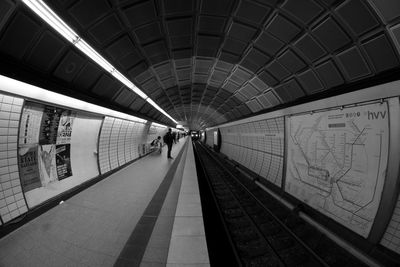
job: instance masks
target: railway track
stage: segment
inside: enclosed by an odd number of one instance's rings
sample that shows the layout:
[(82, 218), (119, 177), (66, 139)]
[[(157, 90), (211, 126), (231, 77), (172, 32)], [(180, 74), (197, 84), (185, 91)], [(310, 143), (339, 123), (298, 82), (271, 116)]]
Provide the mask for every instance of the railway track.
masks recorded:
[(308, 224), (264, 191), (250, 180), (237, 174), (199, 142), (194, 144), (196, 153), (212, 191), (213, 198), (218, 208), (225, 229), (238, 262), (238, 266), (341, 266), (365, 266), (365, 265)]

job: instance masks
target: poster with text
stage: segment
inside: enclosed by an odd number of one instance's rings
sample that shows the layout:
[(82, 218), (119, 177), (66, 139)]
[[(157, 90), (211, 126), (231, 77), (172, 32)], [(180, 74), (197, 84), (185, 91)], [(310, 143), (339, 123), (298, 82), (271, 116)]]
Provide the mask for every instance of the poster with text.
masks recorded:
[(56, 144), (59, 123), (60, 121), (61, 114), (66, 110), (58, 108), (49, 106), (45, 106), (42, 119), (41, 121), (39, 137), (39, 144), (43, 145), (48, 144)]
[(42, 183), (42, 186), (46, 187), (49, 184), (55, 181), (57, 181), (56, 162), (55, 158), (56, 154), (56, 145), (52, 144), (54, 145), (40, 145), (38, 146), (39, 164), (40, 178)]
[(71, 162), (70, 151), (70, 144), (64, 144), (62, 145), (56, 145), (56, 157), (57, 175), (59, 180), (61, 180), (69, 177), (72, 176)]
[(19, 157), (18, 157), (20, 169), (20, 174), (22, 185), (23, 191), (26, 192), (42, 186), (41, 183), (38, 166), (38, 148), (36, 144), (32, 146), (19, 148)]
[(288, 132), (287, 157), (287, 165), (285, 191), (315, 209), (362, 236), (367, 238), (372, 227), (379, 208), (387, 171), (389, 144), (389, 112), (387, 103), (383, 102), (344, 108), (321, 111), (308, 114), (300, 114), (289, 117), (287, 121)]
[(24, 108), (21, 116), (20, 129), (20, 138), (19, 145), (32, 144), (37, 144), (39, 141), (39, 137), (40, 127), (42, 119), (43, 113), (43, 106), (38, 105), (33, 103), (27, 103)]
[(69, 110), (67, 110), (62, 113), (60, 118), (58, 127), (57, 140), (56, 144), (70, 144), (71, 140), (72, 131), (72, 127), (75, 116), (75, 113)]

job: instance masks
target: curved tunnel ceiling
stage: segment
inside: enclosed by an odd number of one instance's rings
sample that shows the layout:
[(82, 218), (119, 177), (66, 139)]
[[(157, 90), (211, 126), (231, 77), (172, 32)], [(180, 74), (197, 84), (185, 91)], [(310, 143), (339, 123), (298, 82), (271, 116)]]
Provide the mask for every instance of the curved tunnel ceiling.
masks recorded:
[[(266, 0), (262, 1), (250, 0), (143, 0), (46, 0), (48, 5), (98, 51), (181, 124), (192, 129), (199, 129), (237, 119), (282, 105), (288, 105), (321, 97), (334, 91), (349, 90), (352, 85), (385, 76), (395, 76), (399, 73), (400, 29), (400, 0)], [(0, 52), (6, 56), (9, 64), (17, 66), (22, 65), (30, 72), (36, 72), (84, 97), (110, 103), (127, 112), (135, 112), (164, 123), (171, 124), (170, 120), (146, 103), (132, 92), (105, 74), (55, 34), (20, 3), (8, 0), (0, 4), (3, 16), (0, 25)]]

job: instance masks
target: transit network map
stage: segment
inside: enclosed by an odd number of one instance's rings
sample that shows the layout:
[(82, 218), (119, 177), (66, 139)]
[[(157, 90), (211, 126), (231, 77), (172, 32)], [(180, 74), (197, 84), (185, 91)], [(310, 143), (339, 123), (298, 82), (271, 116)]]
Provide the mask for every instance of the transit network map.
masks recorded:
[(387, 102), (379, 103), (360, 106), (292, 116), (288, 118), (288, 148), (285, 190), (289, 193), (307, 204), (359, 234), (367, 238), (373, 223), (380, 201), (386, 174), (389, 134)]

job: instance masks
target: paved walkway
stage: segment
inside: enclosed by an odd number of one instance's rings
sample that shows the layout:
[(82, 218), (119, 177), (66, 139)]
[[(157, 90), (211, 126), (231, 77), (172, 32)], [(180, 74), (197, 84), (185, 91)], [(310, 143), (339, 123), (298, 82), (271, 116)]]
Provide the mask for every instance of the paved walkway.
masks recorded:
[[(170, 249), (170, 238), (174, 239), (179, 229), (186, 229), (174, 225), (174, 214), (187, 216), (179, 213), (181, 209), (179, 203), (177, 208), (178, 197), (182, 200), (178, 193), (187, 191), (184, 180), (181, 190), (182, 173), (188, 172), (190, 167), (185, 166), (187, 149), (193, 155), (190, 139), (187, 147), (185, 140), (181, 139), (179, 143), (173, 146), (172, 154), (176, 159), (167, 161), (165, 147), (162, 155), (154, 153), (131, 164), (71, 198), (26, 224), (7, 236), (0, 240), (0, 266), (140, 266), (165, 266), (166, 261), (173, 263), (170, 259), (175, 246), (172, 240)], [(208, 264), (208, 255), (203, 253), (202, 263)], [(182, 153), (183, 160), (179, 162), (178, 153)], [(193, 158), (187, 162), (194, 162)]]

